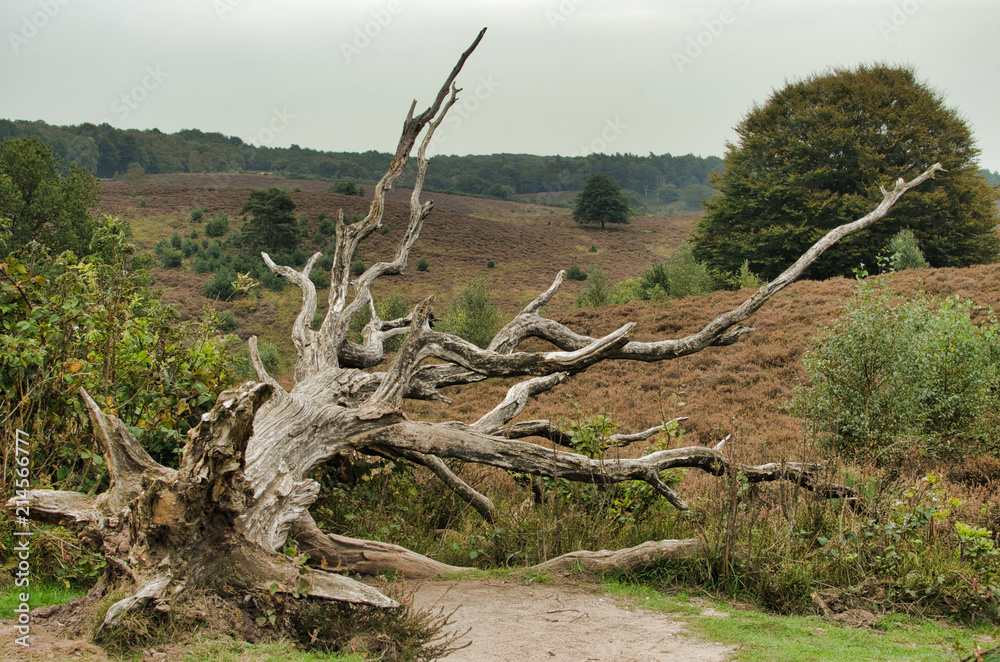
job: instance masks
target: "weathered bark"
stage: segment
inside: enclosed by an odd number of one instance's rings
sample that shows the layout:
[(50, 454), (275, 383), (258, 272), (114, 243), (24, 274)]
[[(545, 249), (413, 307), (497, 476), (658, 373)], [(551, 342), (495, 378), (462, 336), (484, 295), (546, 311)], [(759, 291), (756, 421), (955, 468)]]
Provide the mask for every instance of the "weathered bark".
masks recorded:
[[(406, 458), (426, 466), (491, 522), (497, 508), (450, 469), (444, 459), (487, 465), (514, 472), (600, 484), (644, 480), (680, 510), (688, 505), (660, 476), (668, 468), (694, 468), (717, 475), (739, 470), (751, 483), (788, 480), (826, 498), (857, 499), (852, 489), (824, 481), (822, 467), (797, 463), (734, 465), (717, 447), (664, 450), (636, 459), (596, 460), (563, 450), (572, 440), (548, 420), (515, 422), (530, 398), (605, 360), (663, 361), (734, 342), (753, 330), (740, 325), (837, 241), (880, 220), (904, 193), (942, 170), (938, 163), (910, 182), (900, 180), (871, 214), (829, 232), (792, 266), (742, 304), (716, 317), (698, 332), (681, 339), (633, 342), (631, 322), (602, 338), (586, 337), (538, 313), (561, 286), (565, 273), (507, 324), (486, 349), (432, 328), (433, 298), (424, 299), (406, 318), (379, 320), (369, 288), (379, 277), (401, 273), (433, 204), (420, 200), (427, 164), (426, 147), (460, 91), (454, 82), (483, 33), (461, 57), (428, 109), (416, 116), (411, 104), (392, 163), (376, 186), (367, 217), (353, 224), (338, 217), (328, 310), (318, 330), (309, 327), (317, 309), (317, 293), (307, 274), (320, 255), (314, 255), (301, 272), (275, 263), (265, 254), (266, 265), (302, 289), (302, 306), (290, 332), (297, 352), (294, 387), (287, 391), (265, 370), (252, 337), (249, 354), (260, 381), (221, 395), (216, 406), (192, 433), (176, 470), (155, 463), (116, 418), (104, 415), (85, 395), (94, 425), (105, 442), (112, 489), (96, 497), (43, 490), (30, 493), (32, 518), (74, 527), (85, 541), (108, 556), (108, 585), (129, 585), (129, 595), (109, 609), (104, 625), (112, 625), (130, 612), (145, 608), (166, 609), (183, 590), (203, 589), (229, 595), (269, 589), (386, 607), (396, 604), (375, 590), (336, 573), (378, 573), (389, 569), (424, 576), (462, 570), (395, 546), (324, 534), (308, 513), (321, 488), (309, 476), (317, 466), (335, 457), (361, 452), (391, 458)], [(451, 401), (439, 392), (442, 387), (510, 376), (530, 378), (512, 387), (499, 405), (476, 422), (427, 423), (407, 420), (400, 409), (405, 398)], [(357, 246), (381, 226), (386, 194), (406, 165), (417, 145), (417, 170), (408, 224), (391, 260), (374, 264), (352, 281), (349, 262)], [(616, 552), (575, 552), (538, 567), (599, 569), (652, 563), (661, 558), (699, 553), (697, 541), (659, 541)], [(280, 553), (290, 531), (311, 557), (312, 568), (299, 568)], [(372, 314), (359, 345), (348, 338), (349, 321), (366, 307)], [(633, 435), (614, 435), (612, 445), (620, 446), (651, 437), (665, 426), (661, 425)], [(556, 348), (548, 351), (517, 351), (523, 340), (541, 337)], [(405, 333), (407, 340), (384, 368), (386, 340)], [(549, 439), (555, 449), (518, 440), (531, 435)]]

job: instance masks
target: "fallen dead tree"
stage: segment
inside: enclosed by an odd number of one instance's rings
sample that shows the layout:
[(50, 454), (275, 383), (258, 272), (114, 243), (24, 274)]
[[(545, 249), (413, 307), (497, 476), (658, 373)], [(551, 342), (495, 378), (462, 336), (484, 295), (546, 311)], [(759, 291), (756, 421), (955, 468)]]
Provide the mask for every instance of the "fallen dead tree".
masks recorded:
[[(538, 313), (560, 287), (564, 274), (509, 322), (485, 349), (432, 328), (433, 297), (424, 300), (404, 319), (380, 320), (370, 291), (375, 280), (402, 272), (433, 203), (420, 201), (429, 141), (457, 98), (456, 77), (483, 36), (482, 32), (461, 57), (430, 106), (418, 115), (411, 104), (392, 163), (376, 186), (367, 217), (351, 224), (338, 217), (328, 310), (316, 331), (310, 326), (317, 309), (317, 292), (308, 275), (321, 254), (314, 255), (300, 272), (264, 257), (268, 267), (300, 288), (303, 302), (291, 332), (297, 355), (293, 389), (286, 390), (265, 370), (253, 338), (249, 350), (259, 381), (222, 394), (216, 406), (191, 433), (176, 470), (155, 463), (121, 423), (84, 394), (90, 415), (105, 447), (112, 487), (98, 496), (38, 489), (26, 494), (33, 520), (73, 527), (87, 546), (103, 552), (108, 562), (106, 576), (87, 600), (96, 601), (115, 592), (122, 596), (107, 611), (100, 628), (115, 628), (127, 615), (147, 609), (169, 611), (190, 591), (209, 592), (235, 604), (252, 594), (267, 592), (387, 607), (396, 601), (342, 573), (378, 573), (390, 568), (413, 577), (460, 570), (396, 546), (326, 534), (317, 527), (308, 510), (321, 489), (309, 476), (320, 463), (355, 453), (407, 459), (425, 466), (489, 520), (495, 517), (495, 506), (448, 467), (446, 459), (492, 466), (519, 473), (600, 484), (644, 480), (679, 510), (688, 506), (660, 477), (663, 470), (689, 467), (717, 475), (738, 471), (750, 482), (790, 481), (827, 498), (856, 499), (852, 489), (824, 481), (820, 465), (790, 463), (749, 466), (732, 463), (719, 449), (697, 447), (666, 450), (635, 459), (600, 460), (522, 440), (537, 436), (559, 443), (562, 433), (549, 421), (515, 422), (528, 400), (600, 362), (618, 360), (663, 361), (734, 343), (753, 329), (740, 325), (795, 279), (828, 247), (882, 219), (899, 198), (942, 168), (937, 164), (909, 182), (900, 179), (871, 214), (830, 231), (780, 276), (760, 288), (752, 297), (688, 337), (650, 342), (633, 342), (631, 322), (602, 338), (584, 336)], [(475, 422), (432, 423), (408, 420), (401, 411), (405, 398), (450, 402), (441, 389), (500, 377), (524, 377), (493, 410)], [(381, 227), (386, 194), (407, 163), (415, 146), (417, 165), (408, 226), (391, 259), (373, 265), (353, 279), (350, 261), (360, 243)], [(635, 548), (613, 552), (576, 552), (544, 563), (541, 567), (607, 568), (649, 564), (667, 556), (684, 556), (699, 552), (697, 541), (651, 541)], [(278, 552), (291, 533), (310, 554), (309, 566), (300, 566)], [(360, 344), (350, 341), (349, 321), (367, 309), (371, 316)], [(550, 342), (551, 351), (517, 351), (522, 342), (533, 337)], [(402, 348), (387, 363), (385, 341), (405, 334)], [(652, 428), (620, 442), (648, 437), (658, 429)]]

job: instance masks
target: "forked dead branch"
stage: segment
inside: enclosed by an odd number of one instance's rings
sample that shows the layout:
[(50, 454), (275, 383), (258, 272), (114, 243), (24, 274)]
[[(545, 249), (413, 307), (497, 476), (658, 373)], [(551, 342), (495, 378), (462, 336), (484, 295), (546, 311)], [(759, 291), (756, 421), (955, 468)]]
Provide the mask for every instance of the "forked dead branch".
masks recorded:
[[(431, 105), (418, 115), (411, 104), (392, 163), (376, 186), (367, 217), (350, 224), (338, 217), (328, 310), (318, 330), (309, 328), (317, 309), (317, 292), (308, 275), (320, 254), (314, 255), (300, 272), (264, 257), (268, 266), (301, 288), (303, 304), (291, 331), (297, 354), (293, 389), (285, 391), (265, 369), (253, 338), (249, 348), (259, 381), (222, 394), (216, 406), (191, 434), (177, 470), (157, 465), (120, 422), (87, 398), (90, 415), (105, 444), (112, 488), (99, 496), (44, 490), (30, 492), (32, 517), (76, 528), (84, 542), (108, 556), (107, 574), (88, 599), (95, 601), (115, 590), (125, 596), (108, 609), (102, 628), (114, 626), (135, 609), (175, 609), (192, 591), (209, 591), (237, 603), (252, 594), (269, 591), (389, 607), (396, 603), (375, 590), (340, 573), (376, 573), (391, 568), (411, 577), (459, 569), (392, 545), (329, 535), (319, 530), (308, 511), (321, 489), (309, 476), (317, 466), (335, 457), (359, 453), (412, 460), (428, 468), (490, 520), (496, 507), (449, 468), (444, 459), (488, 465), (519, 473), (604, 484), (638, 480), (647, 482), (679, 509), (688, 506), (660, 477), (663, 470), (686, 467), (721, 475), (738, 469), (751, 482), (789, 480), (828, 498), (856, 499), (850, 488), (825, 482), (819, 465), (788, 463), (747, 466), (734, 464), (718, 449), (695, 447), (660, 451), (637, 459), (600, 460), (563, 450), (564, 434), (548, 420), (515, 422), (528, 400), (604, 360), (664, 361), (733, 342), (753, 330), (740, 324), (800, 275), (826, 248), (882, 219), (900, 197), (942, 169), (937, 163), (909, 182), (900, 179), (871, 214), (830, 231), (786, 271), (739, 306), (716, 317), (695, 335), (655, 342), (633, 342), (631, 322), (601, 339), (584, 336), (538, 313), (563, 283), (564, 273), (501, 330), (486, 349), (432, 328), (433, 297), (420, 302), (407, 318), (380, 320), (369, 289), (378, 278), (401, 273), (433, 203), (421, 201), (428, 143), (460, 92), (454, 81), (486, 30), (460, 58)], [(475, 422), (430, 423), (408, 420), (400, 409), (405, 398), (450, 402), (441, 389), (499, 377), (524, 377), (493, 410)], [(408, 225), (392, 259), (375, 264), (353, 279), (350, 260), (359, 244), (381, 226), (386, 194), (403, 170), (415, 146), (417, 165)], [(697, 541), (654, 541), (620, 552), (578, 552), (542, 565), (554, 566), (575, 561), (592, 568), (650, 563), (664, 556), (698, 553)], [(290, 533), (311, 553), (310, 567), (299, 567), (279, 552)], [(349, 339), (348, 322), (367, 307), (371, 317), (360, 344)], [(529, 337), (552, 343), (551, 351), (517, 351)], [(405, 333), (402, 348), (386, 363), (385, 341)], [(616, 440), (623, 444), (656, 434), (656, 427)], [(554, 443), (554, 448), (521, 440), (539, 436)]]

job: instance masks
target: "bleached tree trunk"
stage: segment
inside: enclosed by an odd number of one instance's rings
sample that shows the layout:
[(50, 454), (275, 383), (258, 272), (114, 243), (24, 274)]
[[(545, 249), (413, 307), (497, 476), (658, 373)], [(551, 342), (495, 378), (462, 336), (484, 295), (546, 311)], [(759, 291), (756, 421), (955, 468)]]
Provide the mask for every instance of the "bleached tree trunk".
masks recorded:
[[(937, 163), (911, 182), (899, 180), (875, 210), (861, 219), (830, 231), (786, 271), (742, 304), (716, 317), (694, 335), (655, 342), (633, 342), (631, 323), (599, 339), (582, 335), (538, 313), (563, 283), (564, 273), (508, 323), (485, 349), (431, 328), (433, 297), (420, 302), (406, 318), (380, 320), (370, 290), (373, 281), (402, 272), (433, 203), (421, 201), (427, 145), (460, 92), (454, 81), (483, 36), (482, 31), (454, 68), (430, 106), (417, 116), (411, 104), (392, 163), (375, 187), (369, 213), (350, 225), (338, 216), (328, 311), (317, 331), (309, 328), (317, 308), (317, 292), (308, 275), (320, 254), (313, 255), (301, 271), (276, 264), (264, 253), (265, 264), (301, 289), (303, 303), (291, 330), (297, 356), (294, 387), (286, 391), (266, 372), (252, 338), (249, 350), (259, 381), (221, 395), (216, 406), (192, 433), (176, 471), (156, 464), (115, 417), (106, 415), (85, 395), (90, 415), (106, 446), (112, 489), (96, 497), (39, 489), (29, 494), (32, 518), (76, 527), (82, 539), (108, 557), (109, 586), (127, 587), (127, 595), (108, 610), (103, 626), (114, 625), (130, 612), (143, 608), (166, 609), (186, 590), (210, 590), (226, 597), (267, 590), (387, 607), (396, 604), (377, 591), (340, 573), (376, 573), (391, 568), (416, 577), (460, 570), (396, 546), (323, 533), (308, 513), (321, 488), (308, 477), (314, 468), (334, 457), (357, 452), (411, 460), (427, 467), (488, 519), (496, 517), (494, 505), (450, 470), (444, 459), (489, 465), (515, 472), (602, 484), (643, 480), (677, 508), (686, 509), (685, 501), (659, 477), (663, 470), (684, 467), (721, 475), (737, 469), (751, 482), (790, 480), (827, 498), (855, 499), (852, 489), (823, 482), (821, 466), (791, 463), (748, 466), (733, 464), (720, 450), (697, 447), (661, 451), (638, 459), (596, 460), (559, 448), (563, 435), (550, 421), (515, 422), (528, 400), (600, 362), (612, 360), (662, 361), (733, 343), (753, 329), (740, 325), (837, 241), (880, 220), (904, 193), (942, 170)], [(408, 420), (400, 410), (405, 398), (450, 402), (440, 389), (500, 377), (524, 377), (491, 412), (474, 422), (432, 423)], [(381, 227), (386, 195), (416, 147), (417, 168), (408, 225), (391, 259), (373, 265), (354, 280), (350, 260), (359, 244)], [(696, 541), (652, 541), (631, 550), (575, 553), (542, 565), (555, 568), (577, 563), (586, 568), (649, 563), (666, 556), (698, 553)], [(312, 567), (299, 567), (279, 553), (290, 532), (310, 551)], [(360, 345), (348, 337), (349, 320), (366, 308), (372, 313)], [(523, 341), (538, 337), (554, 345), (550, 351), (517, 351)], [(385, 341), (400, 334), (407, 336), (401, 349), (386, 364)], [(622, 444), (655, 434), (659, 428), (614, 440)], [(537, 436), (556, 442), (555, 449), (524, 440)]]

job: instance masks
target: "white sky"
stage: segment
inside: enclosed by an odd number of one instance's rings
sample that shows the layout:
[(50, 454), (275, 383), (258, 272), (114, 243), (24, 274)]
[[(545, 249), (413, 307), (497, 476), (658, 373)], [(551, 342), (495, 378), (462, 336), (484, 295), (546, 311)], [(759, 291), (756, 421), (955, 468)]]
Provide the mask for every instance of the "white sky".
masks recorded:
[(197, 129), (237, 135), (256, 144), (290, 145), (337, 151), (393, 150), (409, 103), (416, 97), (420, 111), (429, 103), (459, 56), (483, 26), (490, 29), (457, 81), (466, 91), (442, 129), (436, 152), (460, 154), (519, 153), (576, 155), (591, 151), (723, 155), (725, 141), (736, 139), (732, 128), (754, 102), (762, 102), (784, 83), (828, 68), (878, 62), (909, 65), (970, 123), (982, 151), (981, 166), (1000, 171), (1000, 87), (998, 83), (1000, 2), (977, 0), (646, 0), (381, 0), (352, 2), (313, 0), (4, 0), (0, 7), (0, 117), (66, 124), (106, 121), (122, 128)]

